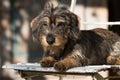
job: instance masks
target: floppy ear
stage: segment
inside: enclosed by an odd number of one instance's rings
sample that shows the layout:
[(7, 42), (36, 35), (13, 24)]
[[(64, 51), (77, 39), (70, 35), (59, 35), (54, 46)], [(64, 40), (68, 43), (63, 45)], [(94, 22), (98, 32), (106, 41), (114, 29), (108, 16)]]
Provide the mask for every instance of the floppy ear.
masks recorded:
[(76, 40), (78, 38), (79, 32), (79, 21), (77, 15), (73, 14), (75, 13), (70, 13), (70, 30), (69, 35), (71, 39)]
[(39, 22), (38, 24), (40, 16), (38, 16), (36, 17), (32, 20), (30, 24), (32, 32), (33, 40), (37, 41), (38, 39), (38, 32)]

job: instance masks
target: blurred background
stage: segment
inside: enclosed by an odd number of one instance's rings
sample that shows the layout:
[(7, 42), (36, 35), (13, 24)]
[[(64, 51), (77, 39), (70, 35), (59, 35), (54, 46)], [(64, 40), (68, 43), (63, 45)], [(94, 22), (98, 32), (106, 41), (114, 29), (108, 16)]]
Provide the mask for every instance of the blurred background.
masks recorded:
[[(4, 64), (18, 63), (21, 62), (19, 63), (35, 62), (33, 63), (39, 62), (39, 61), (42, 56), (43, 51), (39, 43), (35, 42), (33, 42), (31, 34), (30, 24), (31, 20), (39, 14), (44, 7), (45, 3), (49, 1), (54, 1), (59, 3), (57, 4), (63, 4), (68, 6), (69, 9), (71, 2), (71, 0), (0, 0), (0, 76), (0, 80), (22, 80), (18, 73), (13, 70), (6, 70), (1, 68)], [(75, 7), (74, 13), (78, 15), (80, 19), (80, 21), (91, 22), (99, 22), (116, 21), (120, 21), (120, 0), (77, 0), (77, 3)], [(120, 35), (120, 26), (114, 25), (115, 26), (99, 25), (89, 25), (79, 24), (81, 25), (80, 28), (82, 30), (87, 30), (95, 28), (103, 28), (108, 29), (114, 32), (119, 35)], [(42, 77), (37, 79), (33, 79), (35, 80), (42, 80), (46, 78)]]

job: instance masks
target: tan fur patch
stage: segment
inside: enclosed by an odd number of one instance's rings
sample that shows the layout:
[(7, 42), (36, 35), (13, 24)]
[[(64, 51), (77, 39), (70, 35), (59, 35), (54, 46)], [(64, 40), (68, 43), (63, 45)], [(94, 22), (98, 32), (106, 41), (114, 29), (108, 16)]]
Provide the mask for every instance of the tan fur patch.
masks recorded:
[(120, 65), (120, 58), (118, 57), (112, 56), (108, 56), (107, 59), (107, 63), (111, 64)]
[(60, 46), (66, 43), (67, 41), (64, 37), (60, 36), (56, 36), (55, 41), (56, 42), (52, 45), (59, 46)]
[(51, 24), (50, 23), (50, 21), (48, 17), (45, 17), (43, 18), (39, 21), (46, 22), (47, 25)]
[(40, 42), (43, 47), (44, 50), (47, 50), (47, 48), (49, 45), (46, 41), (46, 36), (44, 35), (43, 34), (40, 38)]
[(64, 24), (65, 20), (63, 17), (63, 19), (61, 18), (57, 18), (55, 19), (56, 25), (56, 27), (59, 23), (63, 22)]

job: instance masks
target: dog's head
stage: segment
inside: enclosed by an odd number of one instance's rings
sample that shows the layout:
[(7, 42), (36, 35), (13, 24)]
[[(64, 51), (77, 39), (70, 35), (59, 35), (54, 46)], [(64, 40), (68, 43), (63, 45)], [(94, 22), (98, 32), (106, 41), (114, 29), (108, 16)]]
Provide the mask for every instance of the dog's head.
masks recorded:
[(68, 42), (68, 40), (76, 41), (76, 40), (78, 36), (79, 31), (79, 27), (78, 24), (79, 26), (78, 18), (74, 13), (70, 12), (67, 8), (63, 6), (59, 6), (55, 7), (53, 5), (49, 4), (47, 4), (47, 5), (41, 13), (41, 14), (37, 16), (37, 17), (32, 20), (31, 24), (33, 36), (36, 40), (40, 41), (41, 45), (43, 46), (58, 47), (62, 47), (63, 49), (64, 45)]

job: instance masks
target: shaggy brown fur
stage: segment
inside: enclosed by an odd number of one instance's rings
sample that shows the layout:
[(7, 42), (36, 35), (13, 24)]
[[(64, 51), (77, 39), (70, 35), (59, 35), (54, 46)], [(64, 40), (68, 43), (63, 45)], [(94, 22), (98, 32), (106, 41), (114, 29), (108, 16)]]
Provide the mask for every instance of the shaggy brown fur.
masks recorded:
[(41, 14), (34, 19), (32, 20), (31, 25), (34, 38), (40, 42), (44, 50), (44, 56), (40, 62), (41, 66), (44, 67), (51, 67), (53, 66), (56, 70), (61, 71), (65, 71), (71, 68), (79, 66), (92, 65), (112, 64), (120, 64), (120, 40), (119, 36), (107, 30), (102, 29), (84, 30), (86, 31), (79, 30), (79, 23), (78, 18), (74, 13), (70, 12), (67, 8), (62, 6), (58, 7), (53, 7), (53, 5), (48, 5), (45, 8), (41, 13)]

